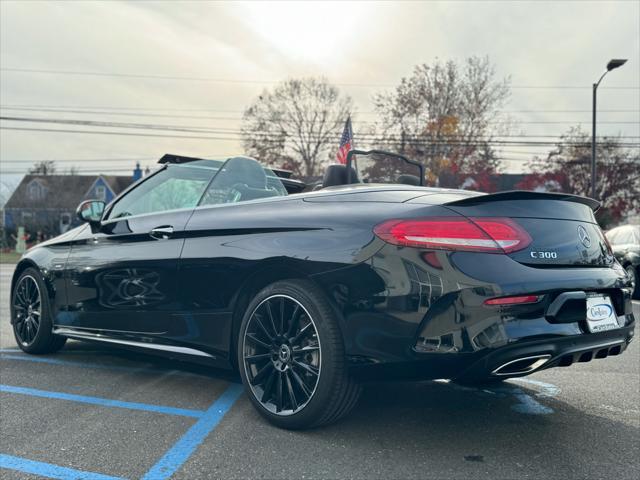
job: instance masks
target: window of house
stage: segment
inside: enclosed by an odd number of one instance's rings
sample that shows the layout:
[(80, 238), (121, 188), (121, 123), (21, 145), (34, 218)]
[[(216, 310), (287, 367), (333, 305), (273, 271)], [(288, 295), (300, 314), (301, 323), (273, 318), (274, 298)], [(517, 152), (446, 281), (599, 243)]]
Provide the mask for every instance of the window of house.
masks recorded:
[(105, 186), (101, 185), (100, 185), (95, 188), (96, 199), (104, 201), (106, 201), (106, 195), (107, 191)]
[(27, 190), (27, 194), (30, 200), (35, 201), (44, 199), (44, 189), (40, 183), (35, 180), (28, 184)]

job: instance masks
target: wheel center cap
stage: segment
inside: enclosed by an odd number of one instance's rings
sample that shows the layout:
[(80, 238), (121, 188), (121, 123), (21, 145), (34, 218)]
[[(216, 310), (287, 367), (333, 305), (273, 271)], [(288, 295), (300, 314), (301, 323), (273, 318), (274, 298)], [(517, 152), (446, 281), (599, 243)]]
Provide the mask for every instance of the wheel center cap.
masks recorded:
[(30, 305), (28, 307), (28, 315), (31, 316), (33, 312), (33, 307), (34, 306)]
[(289, 347), (285, 344), (284, 344), (280, 346), (278, 354), (279, 360), (284, 363), (288, 362), (291, 356), (291, 351)]

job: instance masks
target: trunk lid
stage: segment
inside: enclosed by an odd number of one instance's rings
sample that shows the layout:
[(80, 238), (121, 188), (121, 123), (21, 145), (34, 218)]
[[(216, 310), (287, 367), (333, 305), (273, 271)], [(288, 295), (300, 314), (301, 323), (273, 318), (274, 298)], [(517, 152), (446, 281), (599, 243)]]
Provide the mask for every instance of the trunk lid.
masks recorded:
[(530, 235), (532, 242), (524, 249), (509, 254), (510, 257), (520, 263), (541, 268), (564, 266), (579, 267), (610, 266), (614, 261), (609, 245), (595, 219), (594, 212), (599, 206), (598, 202), (588, 198), (569, 195), (530, 192), (503, 192), (498, 194), (474, 196), (444, 204), (450, 210), (470, 218), (495, 217), (510, 218), (523, 228)]

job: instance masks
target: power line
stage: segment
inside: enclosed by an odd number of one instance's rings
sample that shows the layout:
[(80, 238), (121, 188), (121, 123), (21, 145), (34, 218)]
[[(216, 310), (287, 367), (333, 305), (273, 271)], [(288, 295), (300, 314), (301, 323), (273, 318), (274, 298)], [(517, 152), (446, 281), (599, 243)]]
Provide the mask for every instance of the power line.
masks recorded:
[[(97, 128), (107, 127), (112, 128), (139, 129), (149, 130), (172, 131), (187, 133), (207, 133), (232, 135), (240, 137), (244, 134), (241, 130), (233, 128), (218, 127), (214, 128), (189, 125), (142, 124), (138, 123), (130, 123), (88, 120), (49, 118), (23, 117), (18, 117), (0, 116), (0, 120), (15, 122), (40, 123), (86, 126)], [(523, 135), (497, 135), (496, 138), (556, 138), (555, 136), (535, 135), (521, 134)], [(270, 138), (274, 133), (270, 131), (264, 130), (262, 131), (252, 131), (253, 134), (264, 136), (263, 141), (279, 141)], [(384, 140), (379, 134), (371, 133), (362, 133), (357, 136), (364, 139), (379, 139)], [(453, 138), (465, 138), (464, 134), (455, 134), (451, 135), (441, 135), (442, 137)], [(316, 133), (307, 135), (312, 138), (320, 138)], [(640, 138), (632, 136), (619, 136), (618, 138)], [(416, 139), (411, 139), (407, 141), (413, 141)]]
[[(198, 135), (182, 135), (141, 133), (110, 131), (100, 131), (65, 129), (56, 129), (0, 126), (0, 130), (24, 131), (35, 132), (58, 133), (106, 135), (159, 138), (170, 138), (204, 140), (223, 141), (237, 141), (239, 138), (231, 137), (222, 137)], [(470, 142), (455, 140), (427, 141), (421, 140), (405, 140), (404, 145), (443, 146), (482, 146), (486, 145), (495, 146), (505, 145), (522, 146), (557, 146), (558, 144), (580, 146), (585, 142), (549, 141), (495, 140), (474, 141)], [(379, 139), (370, 141), (371, 144), (380, 144), (390, 146), (400, 146), (403, 142), (396, 140)], [(640, 142), (627, 142), (620, 145), (623, 147), (633, 148), (640, 147)], [(639, 138), (637, 137), (624, 137), (627, 138)], [(264, 142), (269, 141), (265, 139)]]
[[(125, 73), (117, 72), (98, 72), (44, 69), (10, 68), (2, 67), (1, 71), (17, 73), (44, 74), (81, 76), (133, 78), (163, 80), (205, 82), (220, 83), (243, 84), (276, 84), (281, 82), (281, 80), (232, 79), (226, 78), (183, 76), (178, 76), (155, 74)], [(519, 89), (592, 89), (591, 85), (510, 85), (510, 88)], [(333, 82), (335, 85), (349, 87), (375, 88), (394, 87), (398, 84), (372, 83), (359, 83)], [(614, 86), (612, 87), (600, 87), (602, 88), (620, 90), (640, 90), (640, 87), (634, 86)]]
[[(67, 105), (36, 104), (7, 104), (0, 105), (0, 109), (48, 109), (50, 108), (67, 110), (72, 109), (107, 110), (140, 111), (156, 111), (169, 112), (173, 111), (180, 112), (203, 112), (226, 113), (244, 113), (244, 110), (222, 110), (214, 108), (169, 108), (155, 107), (107, 106)], [(591, 113), (591, 110), (570, 110), (562, 109), (550, 110), (540, 109), (510, 110), (508, 109), (501, 112), (506, 113)], [(598, 113), (640, 113), (640, 109), (599, 109)], [(353, 113), (358, 115), (365, 114), (378, 114), (378, 112), (369, 110), (371, 111), (358, 111)]]
[[(242, 117), (199, 116), (195, 115), (167, 114), (144, 113), (122, 112), (115, 112), (95, 110), (48, 109), (43, 108), (11, 107), (0, 107), (6, 110), (14, 110), (38, 113), (44, 112), (49, 113), (69, 113), (85, 115), (90, 114), (113, 116), (146, 117), (161, 118), (179, 118), (209, 120), (242, 121)], [(507, 120), (488, 122), (491, 124), (513, 124), (548, 125), (583, 124), (591, 123), (588, 118), (583, 121), (578, 120), (534, 121), (523, 121), (517, 120), (513, 121)], [(630, 121), (626, 120), (620, 121), (606, 121), (601, 120), (598, 124), (603, 124), (622, 125), (627, 124), (640, 125), (640, 121)], [(376, 121), (357, 120), (357, 124), (373, 125), (377, 123)]]
[(92, 162), (141, 162), (157, 160), (159, 157), (135, 157), (133, 158), (89, 158), (71, 159), (67, 158), (61, 159), (52, 158), (30, 159), (22, 159), (12, 160), (0, 159), (0, 165), (12, 164), (37, 163), (46, 162), (67, 163), (78, 162), (82, 163), (87, 162), (91, 163)]

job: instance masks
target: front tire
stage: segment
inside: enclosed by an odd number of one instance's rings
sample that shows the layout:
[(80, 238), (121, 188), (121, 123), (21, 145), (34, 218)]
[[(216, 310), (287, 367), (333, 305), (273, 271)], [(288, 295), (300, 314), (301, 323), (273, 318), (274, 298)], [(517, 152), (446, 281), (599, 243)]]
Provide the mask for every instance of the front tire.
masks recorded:
[(337, 316), (322, 291), (310, 281), (305, 280), (278, 281), (258, 293), (248, 307), (241, 324), (238, 345), (238, 363), (241, 376), (251, 401), (260, 414), (276, 426), (289, 429), (300, 429), (314, 427), (333, 422), (346, 415), (357, 402), (361, 389), (349, 376), (343, 343)]
[(63, 347), (67, 338), (52, 333), (53, 325), (49, 300), (46, 288), (40, 272), (34, 268), (27, 268), (21, 274), (15, 284), (11, 297), (11, 321), (15, 338), (18, 345), (25, 353), (38, 354), (52, 353)]

